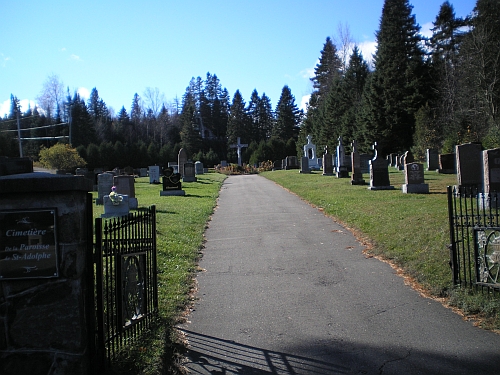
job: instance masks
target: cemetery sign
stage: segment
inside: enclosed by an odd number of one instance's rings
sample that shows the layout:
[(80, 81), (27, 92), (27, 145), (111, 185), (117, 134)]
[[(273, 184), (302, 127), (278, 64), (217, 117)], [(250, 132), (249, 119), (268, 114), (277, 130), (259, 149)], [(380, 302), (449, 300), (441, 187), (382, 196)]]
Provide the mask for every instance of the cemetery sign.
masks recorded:
[(13, 211), (0, 211), (0, 280), (13, 279), (44, 278), (58, 277), (56, 226), (56, 208), (48, 209)]

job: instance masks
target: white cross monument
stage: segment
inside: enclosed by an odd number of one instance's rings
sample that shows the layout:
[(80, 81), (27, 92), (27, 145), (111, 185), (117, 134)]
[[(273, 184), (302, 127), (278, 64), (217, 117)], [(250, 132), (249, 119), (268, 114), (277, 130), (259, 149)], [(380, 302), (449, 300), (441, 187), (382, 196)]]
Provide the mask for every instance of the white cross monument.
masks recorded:
[(230, 145), (230, 148), (237, 148), (238, 161), (238, 165), (240, 166), (242, 165), (241, 158), (241, 149), (244, 147), (248, 147), (248, 144), (241, 144), (240, 141), (240, 137), (237, 137), (237, 144), (234, 144)]

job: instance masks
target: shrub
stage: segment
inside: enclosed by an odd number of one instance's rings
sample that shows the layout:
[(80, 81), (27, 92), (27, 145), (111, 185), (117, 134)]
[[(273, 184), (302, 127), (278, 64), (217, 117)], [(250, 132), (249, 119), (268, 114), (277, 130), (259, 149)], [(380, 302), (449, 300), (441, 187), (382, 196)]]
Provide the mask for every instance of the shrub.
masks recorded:
[(44, 147), (40, 150), (39, 157), (40, 163), (47, 168), (59, 170), (70, 170), (74, 169), (78, 167), (83, 167), (86, 165), (86, 161), (80, 157), (76, 149), (72, 148), (68, 145), (59, 143), (49, 148)]

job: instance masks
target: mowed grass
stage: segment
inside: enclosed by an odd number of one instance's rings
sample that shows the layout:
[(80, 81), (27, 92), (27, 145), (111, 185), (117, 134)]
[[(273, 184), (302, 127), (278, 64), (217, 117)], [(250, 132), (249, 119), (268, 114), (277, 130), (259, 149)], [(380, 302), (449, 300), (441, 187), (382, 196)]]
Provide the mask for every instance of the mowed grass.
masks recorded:
[[(182, 183), (182, 188), (186, 191), (186, 196), (160, 196), (161, 185), (149, 184), (149, 178), (137, 178), (135, 185), (136, 195), (140, 208), (155, 205), (157, 214), (157, 244), (159, 307), (160, 317), (158, 325), (138, 342), (123, 353), (108, 372), (110, 374), (169, 374), (178, 372), (178, 350), (182, 351), (182, 345), (178, 345), (178, 338), (173, 328), (182, 318), (191, 301), (194, 285), (193, 280), (204, 239), (203, 234), (216, 205), (221, 185), (226, 176), (218, 173), (210, 173), (197, 176), (198, 182)], [(94, 206), (93, 214), (96, 219), (103, 213), (103, 206)]]
[[(455, 289), (452, 284), (452, 276), (449, 264), (450, 256), (447, 246), (450, 242), (446, 190), (448, 185), (457, 185), (456, 175), (440, 174), (434, 171), (425, 171), (425, 181), (429, 186), (430, 194), (402, 194), (401, 187), (404, 182), (404, 173), (393, 168), (389, 168), (390, 183), (396, 189), (373, 191), (367, 189), (367, 185), (350, 185), (350, 178), (340, 179), (334, 176), (323, 176), (321, 172), (313, 172), (309, 174), (300, 174), (297, 170), (265, 172), (261, 174), (316, 206), (351, 230), (362, 241), (366, 243), (368, 254), (376, 255), (387, 260), (401, 271), (415, 287), (430, 296), (443, 298), (450, 306), (459, 307), (465, 315), (474, 316), (482, 327), (500, 330), (500, 303), (498, 295), (492, 297), (478, 293)], [(364, 175), (365, 182), (369, 182), (369, 175)]]

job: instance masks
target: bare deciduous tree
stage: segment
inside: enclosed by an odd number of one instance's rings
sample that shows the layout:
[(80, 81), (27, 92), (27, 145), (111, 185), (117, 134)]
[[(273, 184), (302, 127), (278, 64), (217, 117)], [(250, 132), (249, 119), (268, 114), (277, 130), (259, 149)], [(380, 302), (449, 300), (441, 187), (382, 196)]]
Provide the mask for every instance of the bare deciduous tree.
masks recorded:
[(38, 103), (43, 110), (47, 112), (47, 116), (49, 117), (56, 113), (57, 106), (61, 107), (63, 102), (64, 94), (64, 87), (63, 83), (56, 74), (50, 74), (47, 78), (42, 87), (42, 89), (37, 99)]
[(337, 47), (337, 52), (342, 65), (342, 71), (345, 72), (347, 68), (348, 62), (353, 49), (355, 43), (350, 32), (349, 26), (340, 22), (337, 28), (337, 36), (332, 38), (334, 42)]

